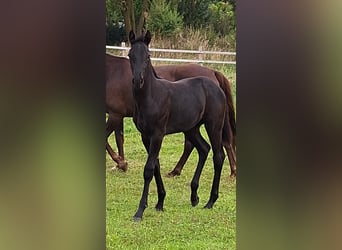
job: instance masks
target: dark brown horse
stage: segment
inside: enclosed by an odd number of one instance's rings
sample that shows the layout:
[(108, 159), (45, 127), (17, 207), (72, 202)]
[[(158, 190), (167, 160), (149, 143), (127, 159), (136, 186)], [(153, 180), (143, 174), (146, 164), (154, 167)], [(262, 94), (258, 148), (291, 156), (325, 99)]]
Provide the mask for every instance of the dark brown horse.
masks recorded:
[(212, 208), (218, 197), (219, 186), (223, 162), (225, 157), (223, 145), (230, 144), (229, 133), (223, 132), (228, 130), (229, 124), (229, 114), (225, 94), (219, 86), (206, 77), (196, 77), (179, 80), (176, 84), (167, 80), (159, 78), (154, 70), (150, 60), (150, 56), (148, 48), (151, 38), (149, 30), (145, 36), (136, 38), (132, 30), (129, 35), (131, 46), (129, 53), (130, 62), (133, 76), (132, 86), (135, 106), (133, 120), (142, 137), (143, 143), (147, 151), (148, 157), (144, 169), (144, 186), (138, 209), (133, 218), (135, 220), (141, 220), (147, 203), (150, 182), (154, 175), (157, 185), (158, 201), (155, 207), (158, 211), (162, 211), (166, 193), (160, 172), (159, 158), (159, 152), (165, 135), (182, 132), (198, 151), (199, 159), (194, 176), (191, 182), (191, 202), (194, 207), (200, 202), (197, 192), (201, 173), (210, 149), (209, 145), (201, 135), (200, 126), (204, 124), (213, 150), (214, 177), (209, 200), (204, 208)]
[[(124, 153), (123, 144), (124, 140), (123, 133), (123, 117), (132, 117), (133, 115), (134, 106), (132, 90), (132, 75), (128, 58), (117, 57), (106, 55), (106, 110), (109, 115), (106, 125), (106, 138), (107, 136), (106, 148), (113, 160), (117, 163), (119, 168), (125, 171), (127, 170), (127, 164), (124, 158)], [(108, 142), (108, 138), (113, 131), (115, 131), (115, 137), (119, 155), (114, 152)]]
[[(106, 132), (108, 137), (115, 130), (116, 145), (117, 144), (119, 155), (114, 152), (107, 141), (106, 147), (113, 160), (117, 162), (119, 169), (127, 170), (127, 164), (124, 159), (123, 138), (123, 117), (132, 117), (134, 108), (133, 104), (132, 85), (131, 81), (132, 77), (128, 59), (121, 57), (106, 55), (106, 72), (107, 76), (106, 83), (106, 101), (108, 116)], [(167, 65), (155, 67), (157, 75), (168, 80), (173, 81), (196, 76), (205, 76), (209, 78), (222, 88), (226, 96), (230, 114), (230, 130), (232, 134), (232, 147), (226, 149), (230, 164), (231, 170), (231, 176), (236, 176), (235, 149), (235, 137), (236, 133), (235, 120), (235, 114), (230, 84), (223, 74), (221, 73), (196, 64), (186, 64), (184, 65)], [(182, 169), (194, 147), (190, 142), (185, 140), (184, 151), (176, 166), (168, 175), (171, 176), (180, 175)]]

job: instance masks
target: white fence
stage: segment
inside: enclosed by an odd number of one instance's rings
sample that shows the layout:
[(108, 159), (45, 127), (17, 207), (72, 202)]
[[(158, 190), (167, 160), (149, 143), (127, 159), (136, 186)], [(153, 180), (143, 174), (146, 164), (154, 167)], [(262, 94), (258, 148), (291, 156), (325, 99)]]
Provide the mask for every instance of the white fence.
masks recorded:
[[(198, 51), (192, 50), (188, 50), (166, 49), (162, 49), (150, 48), (149, 50), (155, 54), (159, 52), (161, 54), (156, 57), (151, 57), (151, 61), (172, 62), (182, 62), (189, 63), (212, 64), (228, 64), (235, 65), (236, 61), (231, 59), (236, 58), (236, 52), (231, 52), (209, 51), (203, 51), (200, 46)], [(122, 51), (118, 54), (121, 56), (127, 57), (127, 54), (130, 47), (125, 46), (125, 43), (122, 43), (121, 46), (106, 46), (107, 53), (113, 50), (118, 50)], [(169, 58), (164, 58), (160, 56), (165, 53), (169, 53), (190, 54), (194, 55), (196, 58), (187, 59)], [(220, 60), (204, 59), (208, 56), (214, 55), (219, 56)], [(227, 61), (225, 58), (229, 58), (227, 59)], [(221, 58), (225, 59), (223, 60)], [(196, 56), (197, 53), (197, 58)]]

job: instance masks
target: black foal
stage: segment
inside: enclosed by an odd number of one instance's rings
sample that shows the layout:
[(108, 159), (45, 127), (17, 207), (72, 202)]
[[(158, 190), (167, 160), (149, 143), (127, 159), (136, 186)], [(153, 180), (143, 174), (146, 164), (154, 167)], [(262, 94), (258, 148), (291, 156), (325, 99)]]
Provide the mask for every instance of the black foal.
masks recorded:
[(164, 199), (166, 194), (160, 172), (160, 167), (158, 158), (163, 138), (167, 134), (183, 132), (185, 136), (196, 148), (199, 154), (199, 159), (194, 176), (191, 183), (191, 202), (194, 207), (199, 201), (197, 191), (202, 170), (210, 149), (209, 145), (200, 134), (200, 126), (204, 124), (213, 150), (214, 176), (210, 197), (204, 208), (212, 208), (218, 197), (219, 185), (222, 167), (225, 155), (223, 151), (223, 143), (229, 141), (223, 130), (229, 127), (228, 110), (224, 93), (216, 84), (206, 77), (187, 78), (179, 81), (175, 84), (166, 80), (158, 78), (151, 64), (148, 46), (152, 36), (147, 30), (146, 35), (136, 39), (134, 33), (130, 32), (129, 37), (131, 44), (129, 55), (133, 78), (133, 93), (135, 104), (133, 119), (136, 126), (141, 134), (144, 145), (148, 153), (148, 158), (144, 168), (144, 188), (138, 209), (133, 220), (141, 220), (144, 210), (147, 206), (148, 192), (150, 183), (154, 175), (156, 181), (158, 194), (157, 210), (163, 210)]

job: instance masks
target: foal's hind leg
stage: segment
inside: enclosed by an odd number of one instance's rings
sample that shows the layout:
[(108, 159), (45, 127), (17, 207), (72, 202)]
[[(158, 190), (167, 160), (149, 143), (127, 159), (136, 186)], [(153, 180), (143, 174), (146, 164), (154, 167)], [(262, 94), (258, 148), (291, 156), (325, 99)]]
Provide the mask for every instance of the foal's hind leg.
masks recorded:
[(175, 167), (171, 172), (169, 172), (167, 176), (169, 177), (173, 177), (177, 175), (178, 176), (180, 175), (183, 168), (191, 153), (194, 148), (193, 144), (189, 141), (185, 135), (185, 137), (184, 148), (183, 153), (181, 157)]
[(209, 125), (206, 124), (206, 127), (209, 138), (212, 146), (213, 152), (214, 174), (213, 182), (209, 200), (205, 206), (203, 207), (206, 208), (212, 208), (215, 202), (218, 198), (219, 187), (222, 169), (223, 164), (225, 156), (224, 153), (222, 145), (222, 130), (217, 127)]
[(188, 132), (186, 134), (187, 139), (190, 140), (197, 150), (199, 155), (199, 160), (196, 168), (195, 173), (191, 182), (191, 202), (192, 206), (196, 206), (199, 202), (199, 198), (197, 192), (199, 184), (199, 179), (203, 169), (204, 164), (207, 158), (210, 148), (209, 144), (207, 143), (201, 135), (199, 131), (199, 127), (195, 127), (195, 128)]

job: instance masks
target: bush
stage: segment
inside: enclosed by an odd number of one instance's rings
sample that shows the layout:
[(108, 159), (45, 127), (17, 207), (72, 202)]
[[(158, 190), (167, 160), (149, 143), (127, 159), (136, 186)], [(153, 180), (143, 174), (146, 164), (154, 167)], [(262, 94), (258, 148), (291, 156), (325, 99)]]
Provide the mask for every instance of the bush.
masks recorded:
[(180, 31), (183, 25), (182, 19), (175, 9), (170, 8), (170, 3), (166, 3), (165, 1), (161, 0), (156, 0), (152, 2), (150, 12), (150, 16), (148, 22), (148, 29), (150, 29), (152, 33), (165, 37), (169, 37), (173, 36)]
[(210, 18), (210, 24), (213, 28), (215, 32), (222, 36), (231, 35), (235, 34), (236, 32), (236, 23), (235, 18), (234, 5), (228, 2), (223, 2), (219, 2), (210, 4), (209, 6)]
[(211, 1), (205, 0), (180, 0), (179, 4), (178, 5), (178, 11), (183, 17), (183, 19), (185, 26), (189, 27), (198, 28), (205, 27), (209, 19), (209, 14), (208, 10), (209, 2)]
[(121, 43), (122, 42), (127, 40), (126, 36), (126, 32), (123, 24), (119, 23), (114, 24), (112, 23), (108, 23), (110, 24), (106, 25), (106, 44), (109, 45), (120, 45)]

